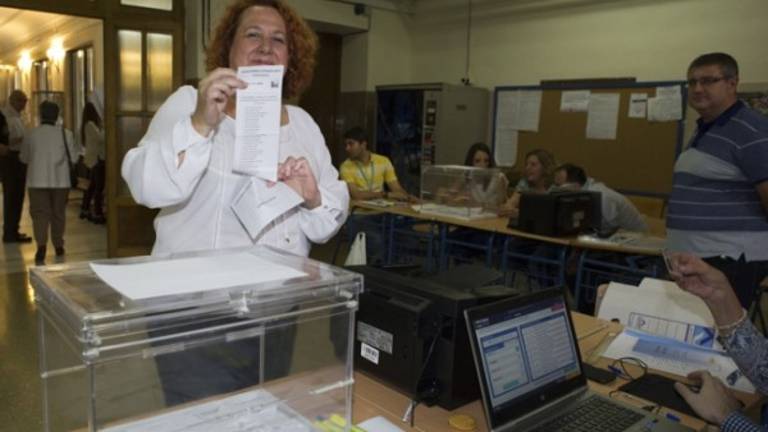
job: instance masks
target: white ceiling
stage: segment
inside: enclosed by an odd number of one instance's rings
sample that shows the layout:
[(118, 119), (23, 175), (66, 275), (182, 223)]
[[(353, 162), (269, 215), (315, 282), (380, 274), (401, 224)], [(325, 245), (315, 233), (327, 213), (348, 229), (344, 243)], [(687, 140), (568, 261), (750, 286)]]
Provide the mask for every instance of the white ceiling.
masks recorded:
[(49, 40), (43, 40), (43, 36), (59, 30), (69, 30), (82, 27), (84, 23), (93, 21), (92, 19), (20, 9), (0, 7), (0, 58), (6, 62), (12, 62), (16, 60), (6, 58), (9, 52), (13, 51), (22, 46), (32, 47), (38, 44), (48, 44)]

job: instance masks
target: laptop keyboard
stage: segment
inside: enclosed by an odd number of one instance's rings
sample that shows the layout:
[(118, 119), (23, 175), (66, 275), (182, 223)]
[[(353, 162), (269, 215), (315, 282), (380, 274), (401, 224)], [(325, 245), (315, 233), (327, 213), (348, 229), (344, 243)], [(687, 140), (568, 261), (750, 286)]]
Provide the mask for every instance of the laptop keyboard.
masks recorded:
[(537, 427), (534, 432), (551, 432), (555, 431), (570, 432), (576, 432), (580, 431), (589, 432), (617, 432), (624, 431), (644, 417), (644, 415), (618, 405), (600, 397), (592, 396), (573, 409)]

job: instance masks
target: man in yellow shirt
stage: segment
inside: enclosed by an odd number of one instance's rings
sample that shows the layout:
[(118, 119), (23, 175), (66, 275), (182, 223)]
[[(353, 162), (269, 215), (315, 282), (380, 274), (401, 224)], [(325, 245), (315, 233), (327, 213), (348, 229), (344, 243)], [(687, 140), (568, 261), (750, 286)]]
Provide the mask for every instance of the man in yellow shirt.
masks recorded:
[(365, 200), (383, 198), (402, 200), (407, 200), (409, 196), (399, 183), (393, 166), (390, 160), (385, 156), (373, 153), (368, 148), (368, 141), (366, 132), (361, 127), (355, 127), (344, 133), (344, 141), (348, 159), (343, 162), (340, 168), (340, 177), (347, 183), (352, 200)]

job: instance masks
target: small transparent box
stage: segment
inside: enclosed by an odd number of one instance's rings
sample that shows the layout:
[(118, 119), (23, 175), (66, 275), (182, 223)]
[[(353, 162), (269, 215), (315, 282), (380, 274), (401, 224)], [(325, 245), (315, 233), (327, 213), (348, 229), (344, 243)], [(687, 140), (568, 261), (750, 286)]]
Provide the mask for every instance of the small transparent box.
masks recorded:
[(499, 169), (491, 168), (480, 168), (451, 165), (435, 165), (424, 168), (421, 179), (421, 212), (470, 220), (497, 217), (499, 210), (506, 200), (508, 183), (506, 177)]
[[(45, 431), (98, 431), (121, 432), (148, 431), (313, 431), (320, 422), (336, 413), (351, 424), (353, 327), (358, 295), (362, 289), (362, 276), (326, 264), (263, 247), (178, 254), (167, 258), (143, 257), (97, 261), (49, 266), (31, 269), (30, 276), (39, 312), (39, 342)], [(198, 290), (207, 283), (214, 289)]]

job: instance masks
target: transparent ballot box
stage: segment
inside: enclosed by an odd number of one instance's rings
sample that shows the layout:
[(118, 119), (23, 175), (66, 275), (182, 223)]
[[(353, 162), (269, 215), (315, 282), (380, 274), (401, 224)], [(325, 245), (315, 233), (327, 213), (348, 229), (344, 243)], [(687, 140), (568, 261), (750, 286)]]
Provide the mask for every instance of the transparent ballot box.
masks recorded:
[(29, 273), (39, 311), (39, 340), (44, 422), (45, 431), (207, 431), (314, 431), (318, 424), (336, 413), (351, 425), (353, 324), (363, 276), (329, 265), (262, 247), (181, 254), (166, 258), (143, 257), (37, 267)]
[(450, 165), (427, 166), (422, 173), (421, 188), (421, 212), (470, 220), (496, 217), (501, 206), (505, 202), (508, 183), (506, 178), (500, 170), (492, 168), (480, 168)]

